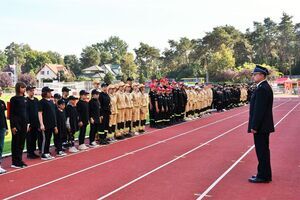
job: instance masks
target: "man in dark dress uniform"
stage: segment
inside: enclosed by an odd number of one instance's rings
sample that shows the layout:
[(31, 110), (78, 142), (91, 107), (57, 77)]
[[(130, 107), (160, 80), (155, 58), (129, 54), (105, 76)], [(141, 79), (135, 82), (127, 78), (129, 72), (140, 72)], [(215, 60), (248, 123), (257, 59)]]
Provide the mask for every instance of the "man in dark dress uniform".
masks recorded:
[(270, 86), (266, 80), (266, 77), (269, 73), (267, 69), (261, 66), (257, 65), (253, 72), (253, 79), (257, 84), (257, 88), (252, 95), (250, 103), (250, 113), (248, 131), (249, 133), (253, 133), (254, 137), (255, 148), (258, 160), (257, 175), (249, 178), (249, 182), (254, 183), (267, 183), (272, 181), (272, 176), (270, 160), (269, 139), (270, 133), (275, 131), (274, 128), (273, 115), (272, 111), (273, 103), (273, 94), (272, 90)]

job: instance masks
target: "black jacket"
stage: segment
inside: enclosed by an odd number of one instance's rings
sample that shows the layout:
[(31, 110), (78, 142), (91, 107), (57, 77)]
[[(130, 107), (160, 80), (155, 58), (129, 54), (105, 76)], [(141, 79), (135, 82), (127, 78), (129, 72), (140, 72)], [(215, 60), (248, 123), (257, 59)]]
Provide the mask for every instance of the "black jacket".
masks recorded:
[(260, 133), (270, 133), (275, 131), (274, 126), (272, 109), (273, 105), (273, 92), (270, 86), (267, 81), (263, 81), (257, 88), (254, 92), (251, 97), (250, 104), (250, 114), (248, 128), (248, 132), (251, 132), (251, 128), (259, 132)]
[(5, 114), (5, 112), (7, 109), (4, 101), (0, 100), (0, 128), (3, 128), (8, 129), (7, 120)]
[(100, 116), (104, 116), (104, 114), (111, 114), (111, 107), (110, 98), (108, 94), (103, 92), (101, 92), (99, 96), (100, 108)]
[(78, 119), (78, 114), (76, 106), (71, 106), (73, 105), (68, 104), (66, 108), (66, 118), (69, 119), (70, 126), (71, 130), (71, 132), (75, 132), (79, 130), (78, 123), (79, 122)]
[(97, 124), (101, 123), (100, 122), (100, 103), (98, 99), (92, 98), (89, 102), (89, 117), (92, 118), (93, 118), (94, 122)]
[(17, 130), (23, 132), (27, 132), (27, 125), (29, 121), (28, 119), (29, 117), (28, 118), (27, 108), (26, 110), (27, 105), (26, 98), (23, 96), (13, 96), (10, 100), (10, 124), (11, 128), (17, 128)]
[(78, 117), (79, 117), (78, 121), (84, 123), (82, 124), (87, 125), (89, 122), (89, 103), (85, 101), (81, 100), (80, 99), (77, 103), (76, 108), (77, 106)]
[(40, 126), (38, 117), (38, 113), (39, 101), (38, 99), (34, 97), (34, 99), (30, 99), (29, 97), (26, 98), (27, 102), (27, 112), (28, 114), (30, 127), (35, 128), (39, 128)]

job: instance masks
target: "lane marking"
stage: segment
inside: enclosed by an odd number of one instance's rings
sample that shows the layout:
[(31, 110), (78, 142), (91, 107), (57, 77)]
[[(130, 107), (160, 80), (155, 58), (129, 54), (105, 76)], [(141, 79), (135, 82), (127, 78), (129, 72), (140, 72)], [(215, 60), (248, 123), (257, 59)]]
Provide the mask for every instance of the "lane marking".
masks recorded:
[[(154, 169), (148, 172), (129, 182), (110, 192), (103, 196), (98, 198), (98, 200), (102, 200), (127, 187), (138, 181), (151, 174), (171, 164), (181, 158), (197, 150), (202, 147), (207, 145), (213, 141), (218, 139), (218, 138), (222, 137), (227, 134), (236, 129), (248, 123), (248, 120), (239, 125), (215, 137), (204, 143), (202, 143), (198, 146), (183, 154), (173, 159), (162, 165), (161, 165)], [(279, 105), (273, 108), (273, 109), (281, 106), (282, 104)], [(288, 100), (287, 102), (289, 102)], [(203, 195), (202, 193), (201, 195)], [(206, 196), (205, 194), (204, 196)]]
[[(46, 186), (59, 181), (70, 177), (81, 173), (97, 167), (114, 161), (120, 159), (129, 155), (128, 153), (135, 153), (144, 150), (162, 143), (162, 141), (160, 141), (144, 147), (127, 153), (116, 157), (111, 159), (91, 166), (72, 173), (64, 176), (45, 183), (32, 188), (8, 197), (3, 199), (6, 200), (12, 199), (14, 198), (30, 192)], [(243, 113), (248, 112), (248, 110), (247, 110), (240, 113), (216, 121), (197, 128), (183, 133), (164, 140), (163, 141), (167, 141), (189, 133), (200, 129), (217, 123), (221, 122), (239, 115)], [(202, 144), (198, 148), (202, 146), (204, 146), (208, 143), (220, 137), (223, 137), (220, 135)], [(247, 121), (229, 130), (233, 130), (247, 123), (249, 121)], [(273, 108), (273, 109), (279, 107), (284, 104), (285, 104), (290, 101), (287, 101), (280, 104)], [(181, 158), (177, 157), (173, 162)], [(185, 156), (184, 154), (180, 156)], [(227, 132), (224, 132), (227, 134), (228, 130)]]
[(171, 164), (181, 158), (195, 151), (209, 143), (223, 136), (240, 127), (249, 122), (247, 121), (217, 136), (200, 145), (199, 145), (183, 154), (169, 161), (146, 173), (131, 181), (123, 185), (109, 193), (103, 196), (98, 198), (98, 200), (102, 200), (125, 188), (140, 180), (149, 175)]
[[(244, 158), (256, 147), (253, 145), (233, 164), (217, 179), (207, 188), (197, 200), (201, 200), (202, 199), (218, 184), (233, 168)], [(282, 118), (275, 124), (275, 127), (279, 124), (300, 104), (300, 102), (295, 106)]]

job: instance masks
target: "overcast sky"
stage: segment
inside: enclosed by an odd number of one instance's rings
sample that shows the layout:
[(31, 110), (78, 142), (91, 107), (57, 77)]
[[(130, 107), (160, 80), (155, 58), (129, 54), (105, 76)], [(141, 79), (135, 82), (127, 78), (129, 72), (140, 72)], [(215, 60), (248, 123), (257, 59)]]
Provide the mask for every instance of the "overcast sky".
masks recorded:
[(27, 43), (34, 49), (45, 51), (49, 50), (56, 51), (64, 55), (69, 54), (73, 54), (80, 55), (81, 50), (86, 46), (104, 40), (113, 35), (118, 36), (129, 44), (129, 50), (138, 47), (139, 42), (145, 42), (162, 50), (168, 46), (167, 39), (178, 39), (181, 37), (198, 38), (202, 37), (207, 32), (211, 31), (213, 27), (227, 24), (234, 26), (243, 32), (253, 25), (253, 21), (262, 21), (266, 17), (270, 17), (278, 23), (283, 12), (287, 13), (294, 16), (294, 22), (300, 22), (300, 0), (286, 0), (282, 1), (276, 0), (190, 0), (8, 0), (1, 2), (0, 9), (0, 50), (3, 50), (10, 42)]

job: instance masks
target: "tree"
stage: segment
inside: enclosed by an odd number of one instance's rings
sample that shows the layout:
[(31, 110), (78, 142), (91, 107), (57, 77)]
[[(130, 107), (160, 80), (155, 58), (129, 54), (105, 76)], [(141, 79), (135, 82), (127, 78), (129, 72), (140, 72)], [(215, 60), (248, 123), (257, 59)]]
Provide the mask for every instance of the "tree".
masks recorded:
[(212, 54), (211, 59), (209, 64), (208, 62), (208, 71), (212, 76), (216, 76), (219, 73), (228, 69), (231, 69), (235, 67), (235, 59), (233, 55), (233, 51), (227, 47), (223, 44), (222, 44), (219, 51), (216, 52)]
[(123, 75), (123, 79), (125, 80), (130, 77), (135, 79), (137, 76), (137, 66), (134, 61), (134, 57), (132, 53), (127, 53), (123, 58), (121, 61), (121, 70)]
[(111, 84), (113, 82), (114, 78), (114, 77), (109, 71), (104, 77), (104, 82), (108, 84)]
[(0, 49), (0, 70), (2, 70), (7, 64), (7, 57), (4, 52), (3, 53)]
[(25, 59), (24, 57), (26, 52), (30, 51), (31, 49), (29, 45), (25, 44), (17, 44), (13, 42), (5, 48), (5, 53), (7, 57), (7, 60), (8, 64), (18, 64), (16, 65), (21, 66), (25, 63)]
[(10, 76), (6, 73), (2, 72), (1, 74), (0, 72), (0, 87), (8, 87), (12, 86), (12, 80)]
[(91, 46), (88, 46), (82, 50), (80, 61), (81, 61), (83, 67), (85, 68), (100, 64), (100, 57), (99, 53), (96, 48), (95, 48)]
[(100, 54), (101, 62), (101, 64), (109, 64), (107, 63), (114, 64), (121, 64), (121, 62), (122, 58), (126, 55), (128, 47), (128, 44), (123, 40), (116, 36), (111, 36), (108, 40), (104, 40), (103, 42), (98, 43), (92, 46), (95, 47), (97, 49)]
[(34, 85), (32, 86), (36, 85), (37, 81), (36, 77), (34, 73), (22, 73), (24, 74), (20, 74), (18, 78), (18, 81), (24, 82), (26, 85)]
[(56, 64), (64, 64), (64, 61), (62, 57), (58, 52), (48, 51), (46, 53), (48, 58), (51, 60), (51, 63)]
[(77, 76), (81, 74), (81, 65), (79, 61), (79, 60), (76, 55), (67, 55), (65, 56), (64, 57), (64, 62), (66, 67), (67, 67)]
[(140, 82), (145, 79), (149, 79), (152, 76), (156, 74), (159, 70), (159, 65), (160, 53), (159, 49), (156, 48), (144, 43), (140, 43), (140, 47), (136, 49), (134, 49), (136, 56), (135, 63), (139, 66), (138, 71)]
[(254, 25), (254, 30), (252, 33), (248, 28), (246, 35), (248, 36), (246, 36), (253, 45), (254, 55), (254, 62), (259, 63), (265, 63), (276, 64), (278, 61), (278, 50), (277, 46), (278, 28), (276, 23), (269, 18), (265, 18), (263, 23), (258, 22), (254, 22), (253, 27)]
[(22, 70), (24, 73), (35, 72), (41, 67), (45, 65), (47, 63), (52, 63), (47, 53), (43, 52), (35, 51), (36, 50), (32, 50), (27, 52), (26, 51), (24, 58), (25, 58), (25, 62), (22, 67)]
[(281, 64), (280, 69), (282, 72), (291, 74), (291, 66), (295, 56), (296, 42), (295, 26), (294, 25), (292, 19), (293, 17), (285, 13), (283, 13), (283, 15), (281, 19), (281, 21), (278, 26), (279, 34), (278, 41), (279, 45), (279, 49), (280, 63)]

